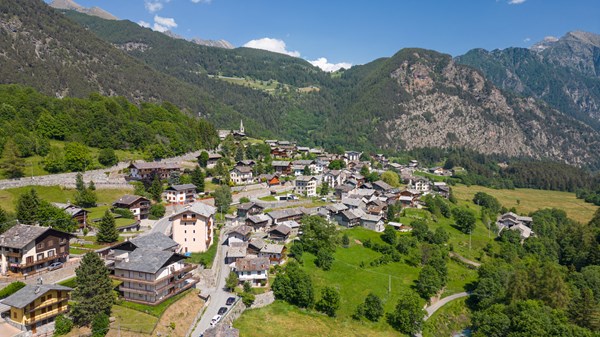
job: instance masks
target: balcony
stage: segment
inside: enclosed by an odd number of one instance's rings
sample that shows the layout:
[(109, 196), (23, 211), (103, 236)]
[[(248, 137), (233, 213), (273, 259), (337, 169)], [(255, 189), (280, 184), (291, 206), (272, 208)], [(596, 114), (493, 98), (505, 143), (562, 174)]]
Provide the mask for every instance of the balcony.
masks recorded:
[(31, 325), (43, 320), (46, 319), (54, 317), (62, 313), (69, 311), (69, 306), (63, 306), (62, 309), (56, 309), (50, 312), (49, 312), (42, 314), (33, 316), (35, 317), (29, 318), (24, 318), (23, 323), (26, 325)]
[[(199, 281), (196, 279), (192, 279), (192, 282), (191, 282), (183, 287), (178, 289), (175, 291), (159, 299), (155, 302), (151, 302), (142, 300), (139, 300), (127, 298), (124, 299), (130, 302), (144, 304), (149, 305), (153, 305), (151, 306), (157, 305), (174, 296), (184, 291), (193, 287)], [(154, 292), (153, 295), (155, 295)]]
[(48, 300), (44, 301), (41, 305), (35, 306), (27, 311), (30, 313), (31, 313), (37, 310), (41, 310), (41, 309), (49, 307), (49, 306), (63, 302), (67, 303), (69, 299), (67, 296), (67, 298), (63, 297), (64, 298), (55, 298)]
[(39, 259), (32, 262), (26, 263), (22, 265), (18, 266), (22, 269), (37, 265), (42, 264), (46, 262), (52, 261), (68, 256), (68, 254), (64, 253), (65, 254), (60, 254), (48, 257), (42, 258), (44, 259)]
[(11, 251), (4, 253), (9, 257), (21, 258), (22, 257), (22, 253), (20, 252), (14, 252)]
[(173, 277), (180, 274), (189, 272), (197, 267), (191, 264), (184, 264), (184, 267), (178, 270), (170, 269), (170, 274), (155, 280), (150, 280), (131, 278), (115, 275), (111, 275), (112, 278), (126, 282), (131, 282), (143, 284), (149, 284), (154, 285), (169, 278)]
[(149, 295), (153, 296), (157, 294), (155, 293), (157, 292), (153, 291), (142, 289), (131, 288), (123, 286), (119, 286), (119, 291), (131, 293), (133, 293), (145, 295)]

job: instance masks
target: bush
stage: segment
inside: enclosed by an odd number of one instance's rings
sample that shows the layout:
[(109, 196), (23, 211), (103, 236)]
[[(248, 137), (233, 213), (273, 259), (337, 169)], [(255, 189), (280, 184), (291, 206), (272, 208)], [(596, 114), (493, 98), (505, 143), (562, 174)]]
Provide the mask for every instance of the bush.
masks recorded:
[(164, 205), (160, 204), (155, 204), (151, 206), (150, 211), (150, 215), (155, 218), (157, 219), (163, 217), (166, 211), (166, 209)]
[(116, 214), (120, 215), (122, 218), (129, 219), (134, 219), (135, 217), (133, 213), (128, 209), (122, 208), (116, 208), (111, 211), (115, 214)]
[(92, 337), (102, 337), (106, 335), (109, 329), (109, 324), (110, 324), (108, 315), (104, 313), (99, 313), (101, 314), (96, 315), (93, 321), (92, 322)]
[(63, 315), (58, 315), (55, 320), (55, 327), (54, 336), (59, 336), (64, 335), (70, 332), (73, 327), (73, 322), (69, 319)]
[(241, 295), (242, 301), (246, 307), (250, 307), (254, 302), (255, 300), (255, 295), (251, 293), (247, 292), (243, 292)]
[(13, 294), (22, 288), (25, 287), (26, 284), (22, 282), (18, 281), (10, 283), (8, 286), (0, 290), (0, 299), (3, 299)]

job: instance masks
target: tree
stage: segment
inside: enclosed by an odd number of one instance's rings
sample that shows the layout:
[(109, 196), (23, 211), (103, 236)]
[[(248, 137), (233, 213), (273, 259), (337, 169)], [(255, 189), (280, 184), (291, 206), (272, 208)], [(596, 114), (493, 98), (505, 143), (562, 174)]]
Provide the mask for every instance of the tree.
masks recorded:
[(489, 211), (494, 215), (500, 212), (502, 206), (498, 200), (494, 197), (484, 192), (478, 192), (474, 195), (473, 202), (476, 204)]
[(148, 191), (151, 195), (154, 201), (159, 202), (162, 200), (163, 186), (159, 176), (155, 175), (149, 188)]
[(116, 226), (115, 220), (110, 211), (106, 210), (104, 215), (99, 225), (97, 236), (97, 242), (102, 243), (110, 243), (118, 241), (119, 237), (119, 233)]
[(73, 327), (73, 322), (68, 318), (61, 314), (62, 315), (58, 315), (55, 319), (55, 327), (54, 336), (58, 336), (65, 335), (71, 331)]
[[(96, 194), (92, 189), (83, 187), (85, 188), (81, 191), (77, 191), (75, 195), (75, 204), (78, 206), (85, 208), (96, 207), (97, 202), (97, 198)], [(89, 184), (92, 185), (92, 183)]]
[(302, 243), (299, 241), (294, 241), (290, 249), (289, 254), (293, 257), (299, 262), (302, 263), (302, 256), (304, 251), (303, 248)]
[(5, 171), (7, 178), (19, 178), (24, 176), (24, 168), (25, 164), (23, 159), (19, 157), (22, 156), (21, 155), (15, 143), (11, 137), (5, 143), (3, 148), (1, 166)]
[(226, 288), (230, 290), (228, 291), (233, 291), (237, 286), (239, 283), (239, 278), (236, 272), (232, 271), (231, 271), (227, 277), (226, 280)]
[(91, 252), (84, 255), (80, 265), (76, 270), (77, 287), (73, 291), (73, 307), (71, 314), (75, 323), (79, 326), (89, 325), (96, 316), (100, 314), (110, 315), (112, 307), (115, 301), (112, 282), (109, 276), (110, 273), (103, 261), (96, 253)]
[(425, 220), (418, 219), (420, 220), (415, 220), (411, 222), (411, 226), (413, 229), (411, 232), (412, 236), (416, 237), (419, 241), (424, 241), (428, 238), (430, 234), (428, 226)]
[(443, 244), (449, 241), (449, 235), (447, 231), (442, 227), (438, 227), (431, 238), (431, 243), (438, 244)]
[(243, 291), (249, 293), (252, 291), (252, 287), (249, 281), (245, 281), (243, 284)]
[(342, 246), (346, 248), (348, 248), (350, 244), (350, 240), (348, 235), (346, 234), (348, 233), (344, 233), (344, 235), (342, 237)]
[(489, 337), (505, 337), (510, 330), (511, 319), (505, 314), (505, 306), (501, 304), (495, 304), (482, 311), (478, 311), (474, 313), (472, 321), (474, 336)]
[(102, 312), (95, 316), (92, 322), (92, 337), (102, 337), (106, 335), (108, 333), (109, 327), (110, 322), (109, 317), (107, 314)]
[(77, 228), (77, 224), (75, 220), (64, 210), (55, 206), (52, 204), (44, 200), (41, 200), (37, 208), (38, 209), (30, 210), (35, 213), (35, 217), (41, 226), (50, 226), (58, 230), (66, 232), (72, 232)]
[(166, 207), (162, 204), (158, 203), (156, 204), (154, 204), (151, 206), (149, 211), (151, 216), (157, 219), (162, 217), (164, 216), (166, 211)]
[(401, 295), (393, 312), (387, 314), (387, 321), (393, 328), (405, 334), (413, 334), (422, 330), (423, 323), (423, 319), (426, 313), (421, 304), (418, 296), (412, 292), (408, 292)]
[(322, 196), (327, 196), (329, 193), (329, 184), (326, 182), (321, 185), (320, 194)]
[(195, 185), (196, 187), (196, 192), (201, 193), (205, 191), (205, 174), (203, 170), (198, 166), (192, 171), (191, 176), (191, 183)]
[(62, 149), (56, 146), (51, 146), (48, 154), (44, 158), (42, 162), (45, 170), (51, 173), (57, 173), (65, 171), (65, 164), (64, 153)]
[(176, 171), (174, 171), (169, 174), (169, 177), (167, 181), (168, 183), (168, 185), (177, 185), (181, 184), (181, 176), (180, 172)]
[(243, 292), (241, 295), (242, 301), (246, 307), (249, 307), (254, 303), (255, 299), (255, 295), (250, 292)]
[(115, 153), (115, 151), (111, 148), (104, 148), (99, 151), (98, 156), (98, 162), (104, 166), (109, 167), (116, 165), (118, 162), (118, 158)]
[(369, 293), (365, 299), (363, 304), (364, 308), (364, 315), (367, 319), (371, 321), (376, 322), (383, 316), (384, 312), (383, 302), (380, 297), (379, 297), (373, 293)]
[(204, 151), (202, 151), (198, 158), (198, 163), (200, 167), (205, 168), (207, 167), (208, 159), (209, 161), (209, 156), (208, 152)]
[(327, 249), (322, 249), (317, 252), (317, 257), (315, 260), (315, 265), (326, 271), (331, 269), (334, 259), (333, 255), (331, 251)]
[(247, 197), (242, 197), (239, 199), (239, 203), (241, 204), (250, 202), (250, 199)]
[(400, 185), (400, 179), (397, 173), (393, 171), (385, 171), (385, 172), (381, 174), (381, 180), (382, 180), (393, 187), (399, 187)]
[(305, 252), (306, 251), (315, 254), (322, 250), (326, 250), (330, 252), (334, 252), (338, 241), (338, 236), (336, 226), (319, 216), (308, 216), (303, 219), (303, 234), (301, 240)]
[(343, 160), (337, 159), (336, 160), (332, 160), (328, 166), (329, 169), (332, 170), (340, 170), (346, 167), (346, 163)]
[(239, 162), (240, 161), (244, 160), (244, 146), (240, 143), (236, 150), (235, 156), (235, 160)]
[(232, 202), (232, 196), (230, 187), (225, 185), (217, 187), (214, 193), (214, 200), (216, 208), (221, 212), (227, 213)]
[(309, 167), (310, 166), (305, 165), (303, 169), (303, 174), (304, 176), (308, 176), (312, 175), (312, 173)]
[(311, 277), (304, 270), (300, 269), (298, 263), (294, 261), (289, 261), (282, 273), (278, 273), (273, 283), (272, 288), (275, 297), (302, 308), (307, 308), (312, 307), (314, 300), (314, 289)]
[(385, 242), (391, 245), (395, 246), (397, 243), (397, 235), (396, 231), (393, 226), (385, 226), (385, 228), (382, 234), (381, 235), (381, 239)]
[(32, 225), (36, 223), (38, 219), (36, 212), (41, 202), (35, 189), (31, 188), (29, 191), (20, 195), (17, 201), (16, 208), (16, 216), (20, 223)]
[(87, 170), (91, 163), (91, 156), (88, 147), (83, 144), (75, 142), (71, 142), (66, 144), (64, 148), (65, 168), (70, 171), (75, 172), (79, 172)]
[(469, 210), (461, 207), (457, 207), (452, 210), (452, 214), (456, 222), (457, 227), (464, 233), (469, 234), (475, 229), (476, 219), (475, 215)]
[(437, 271), (431, 265), (427, 265), (422, 268), (416, 283), (416, 290), (423, 298), (427, 300), (436, 294), (440, 290), (442, 286), (442, 282)]
[(336, 312), (340, 306), (340, 296), (339, 292), (335, 289), (327, 286), (322, 289), (321, 299), (316, 303), (315, 307), (317, 310), (326, 314), (330, 317), (335, 317)]

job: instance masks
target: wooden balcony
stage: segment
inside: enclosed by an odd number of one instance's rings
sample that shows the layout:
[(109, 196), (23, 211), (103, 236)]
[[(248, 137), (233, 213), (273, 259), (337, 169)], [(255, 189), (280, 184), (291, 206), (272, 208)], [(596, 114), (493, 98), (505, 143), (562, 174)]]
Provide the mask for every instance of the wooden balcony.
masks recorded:
[(56, 316), (62, 313), (69, 311), (69, 306), (63, 306), (61, 310), (57, 309), (53, 310), (53, 311), (38, 315), (36, 315), (32, 318), (24, 318), (23, 323), (23, 324), (27, 325), (31, 325), (36, 323), (45, 319), (48, 319)]
[(28, 312), (31, 313), (37, 310), (41, 310), (41, 309), (49, 307), (55, 304), (59, 304), (59, 303), (63, 302), (67, 304), (69, 299), (68, 297), (64, 297), (62, 298), (55, 298), (48, 300), (44, 301), (41, 305), (35, 307), (35, 306), (29, 309)]
[(11, 251), (4, 253), (9, 257), (22, 258), (22, 253), (20, 252), (14, 252)]
[(43, 258), (44, 259), (39, 259), (32, 262), (23, 264), (19, 266), (19, 268), (24, 269), (33, 266), (41, 264), (59, 259), (68, 256), (68, 254), (60, 254), (52, 256)]

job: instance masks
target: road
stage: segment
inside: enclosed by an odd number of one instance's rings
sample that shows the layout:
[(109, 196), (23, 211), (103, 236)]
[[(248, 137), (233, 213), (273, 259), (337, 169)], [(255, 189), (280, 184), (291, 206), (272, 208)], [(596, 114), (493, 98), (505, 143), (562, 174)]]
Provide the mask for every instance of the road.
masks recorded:
[(223, 244), (225, 235), (221, 235), (219, 241), (221, 244), (217, 255), (215, 258), (215, 264), (219, 264), (216, 271), (217, 275), (216, 274), (217, 283), (215, 288), (205, 289), (204, 292), (210, 294), (211, 299), (195, 329), (193, 331), (190, 337), (198, 337), (203, 334), (205, 330), (209, 328), (211, 319), (217, 314), (219, 308), (224, 306), (228, 297), (233, 296), (233, 294), (225, 290), (225, 282), (230, 270), (229, 266), (225, 262), (225, 257), (227, 252), (228, 246)]
[[(469, 293), (465, 292), (461, 292), (444, 298), (432, 305), (426, 308), (425, 309), (427, 313), (425, 317), (424, 316), (424, 321), (426, 321), (438, 310), (446, 304), (456, 299), (469, 296)], [(422, 337), (422, 332), (414, 333), (414, 337)]]

